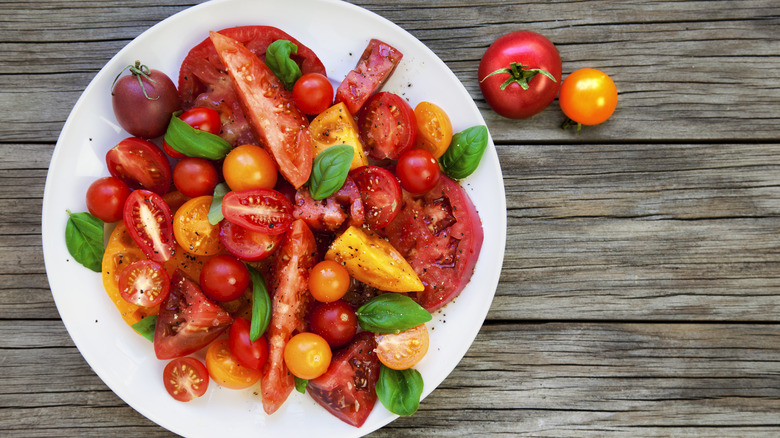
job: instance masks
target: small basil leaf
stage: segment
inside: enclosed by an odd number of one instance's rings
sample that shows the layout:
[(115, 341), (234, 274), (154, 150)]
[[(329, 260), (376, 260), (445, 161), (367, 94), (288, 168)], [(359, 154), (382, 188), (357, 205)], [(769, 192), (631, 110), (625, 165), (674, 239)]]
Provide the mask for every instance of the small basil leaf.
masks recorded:
[(222, 182), (215, 187), (208, 215), (208, 220), (211, 225), (217, 225), (224, 217), (222, 211), (222, 201), (224, 197), (230, 190), (230, 189), (226, 183)]
[(419, 406), (420, 400), (424, 387), (424, 383), (421, 375), (416, 369), (396, 370), (386, 367), (382, 363), (376, 387), (376, 391), (378, 398), (385, 407), (387, 409), (394, 414), (402, 416), (409, 416), (415, 413)]
[(454, 179), (463, 179), (470, 175), (477, 169), (488, 143), (488, 134), (487, 127), (483, 125), (478, 125), (466, 129), (454, 135), (449, 147), (439, 160), (442, 167), (447, 175)]
[(300, 393), (305, 394), (306, 388), (308, 384), (308, 380), (299, 378), (300, 377), (294, 376), (295, 384), (295, 389)]
[(253, 285), (252, 300), (252, 315), (250, 325), (250, 340), (253, 342), (260, 338), (266, 330), (270, 322), (272, 308), (270, 298), (263, 278), (259, 271), (250, 265), (247, 265)]
[(74, 213), (67, 211), (69, 217), (65, 229), (66, 246), (70, 254), (76, 261), (94, 272), (101, 272), (102, 268), (102, 260), (104, 252), (103, 239), (104, 224), (101, 220), (86, 212)]
[(356, 313), (360, 327), (364, 330), (380, 334), (395, 333), (410, 329), (431, 320), (431, 314), (408, 296), (392, 292), (376, 296), (358, 309)]
[(350, 169), (354, 154), (354, 149), (351, 145), (342, 144), (329, 147), (321, 152), (315, 157), (309, 183), (309, 191), (313, 199), (318, 200), (323, 200), (337, 191), (343, 186)]
[(147, 339), (152, 342), (154, 341), (154, 336), (158, 315), (150, 315), (143, 318), (131, 326), (135, 331)]
[(217, 135), (194, 128), (179, 118), (174, 114), (171, 119), (164, 137), (165, 142), (175, 150), (189, 157), (194, 157), (205, 158), (211, 160), (219, 160), (223, 158), (232, 150), (232, 146), (228, 142)]
[(302, 74), (300, 68), (296, 62), (291, 59), (291, 54), (297, 54), (298, 46), (287, 40), (276, 40), (268, 46), (265, 56), (265, 63), (271, 70), (283, 83), (287, 90), (292, 90), (294, 84)]

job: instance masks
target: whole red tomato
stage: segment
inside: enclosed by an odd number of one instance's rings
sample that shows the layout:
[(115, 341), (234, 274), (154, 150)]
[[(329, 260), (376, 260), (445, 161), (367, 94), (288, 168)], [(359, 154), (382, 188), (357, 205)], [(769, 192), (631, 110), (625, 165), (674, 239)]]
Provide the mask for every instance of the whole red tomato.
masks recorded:
[(480, 62), (478, 73), (481, 91), (487, 102), (495, 112), (505, 117), (515, 119), (527, 118), (540, 112), (554, 100), (560, 87), (562, 67), (559, 53), (550, 40), (540, 34), (529, 31), (516, 31), (500, 37), (487, 49)]

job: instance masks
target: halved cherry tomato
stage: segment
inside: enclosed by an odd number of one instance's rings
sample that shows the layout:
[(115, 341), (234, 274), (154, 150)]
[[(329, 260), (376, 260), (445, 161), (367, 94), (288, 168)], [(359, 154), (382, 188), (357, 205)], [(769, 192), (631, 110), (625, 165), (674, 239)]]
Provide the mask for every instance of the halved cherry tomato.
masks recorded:
[(206, 261), (201, 271), (200, 278), (200, 285), (204, 293), (213, 300), (221, 302), (234, 300), (242, 296), (249, 286), (251, 279), (248, 269), (244, 263), (240, 261), (232, 255), (222, 254), (213, 257)]
[(219, 232), (220, 240), (229, 253), (242, 260), (250, 262), (254, 262), (262, 260), (274, 253), (283, 238), (284, 234), (271, 235), (254, 231), (247, 229), (226, 220), (222, 220), (219, 225), (220, 229)]
[(130, 193), (129, 187), (121, 179), (111, 176), (98, 179), (91, 184), (86, 193), (86, 204), (89, 212), (94, 216), (103, 221), (108, 223), (118, 221), (122, 219), (123, 209), (124, 204)]
[(316, 231), (327, 232), (332, 232), (338, 229), (348, 220), (349, 225), (360, 226), (364, 223), (365, 213), (360, 193), (351, 178), (347, 177), (343, 185), (337, 192), (323, 200), (314, 200), (307, 187), (302, 187), (296, 192), (293, 213), (294, 218), (304, 220), (310, 228)]
[(163, 383), (168, 393), (175, 399), (184, 403), (204, 395), (208, 387), (209, 381), (209, 374), (205, 365), (198, 360), (192, 357), (182, 357), (171, 360), (165, 367), (163, 373)]
[(309, 279), (309, 289), (313, 297), (318, 301), (328, 303), (338, 300), (344, 296), (350, 287), (351, 279), (347, 270), (340, 264), (331, 260), (323, 260), (315, 265), (311, 272)]
[(356, 336), (350, 344), (336, 352), (331, 360), (331, 364), (325, 374), (308, 382), (307, 393), (318, 403), (335, 416), (346, 423), (356, 427), (362, 426), (371, 412), (377, 399), (375, 388), (379, 376), (380, 364), (374, 351), (376, 345), (373, 335), (368, 332), (362, 332)]
[(377, 39), (373, 39), (369, 41), (355, 68), (348, 73), (336, 91), (336, 102), (344, 102), (351, 114), (356, 114), (361, 108), (368, 98), (385, 83), (403, 57), (402, 53), (393, 47)]
[(244, 389), (253, 385), (259, 381), (261, 376), (260, 371), (243, 366), (239, 362), (231, 351), (228, 339), (219, 339), (210, 344), (206, 354), (206, 366), (212, 380), (216, 383), (230, 389)]
[(322, 74), (316, 73), (305, 73), (294, 84), (292, 92), (293, 100), (296, 106), (303, 112), (310, 115), (316, 115), (327, 109), (333, 103), (333, 87), (328, 78)]
[(422, 194), (427, 192), (437, 185), (441, 176), (441, 170), (436, 159), (431, 153), (424, 149), (412, 149), (401, 155), (396, 166), (396, 173), (400, 182), (402, 187), (409, 192), (415, 194)]
[(284, 350), (284, 356), (285, 364), (292, 374), (299, 378), (308, 380), (316, 378), (324, 374), (330, 364), (332, 353), (328, 342), (322, 337), (316, 334), (307, 332), (302, 332), (292, 337), (287, 343)]
[(386, 158), (396, 159), (404, 152), (409, 149), (415, 144), (417, 136), (417, 121), (413, 110), (403, 98), (390, 92), (381, 92), (371, 96), (360, 111), (358, 125), (361, 138), (371, 157), (377, 160), (382, 160)]
[[(222, 129), (220, 115), (215, 109), (207, 107), (195, 107), (186, 111), (177, 117), (192, 127), (196, 129), (208, 132), (212, 134), (218, 135)], [(163, 148), (166, 153), (172, 157), (178, 159), (183, 158), (187, 156), (174, 149), (163, 140)]]
[(364, 204), (366, 221), (371, 229), (382, 229), (395, 218), (401, 210), (402, 192), (400, 184), (394, 175), (386, 169), (374, 166), (367, 166), (351, 171), (349, 176), (357, 186)]
[(347, 301), (339, 300), (328, 303), (319, 303), (312, 311), (310, 315), (310, 328), (312, 332), (323, 337), (331, 347), (340, 347), (350, 342), (356, 334), (358, 326), (358, 320), (355, 311)]
[(410, 368), (417, 364), (427, 353), (429, 345), (429, 335), (428, 330), (424, 323), (420, 325), (399, 333), (379, 334), (375, 334), (375, 339), (377, 344), (376, 351), (377, 356), (384, 365), (390, 368), (398, 370), (402, 370)]
[(173, 173), (173, 181), (176, 188), (185, 195), (191, 197), (204, 196), (213, 194), (215, 186), (217, 185), (219, 178), (217, 171), (212, 162), (204, 158), (190, 157), (184, 157), (174, 166)]
[(189, 355), (202, 348), (218, 337), (233, 322), (233, 318), (223, 309), (205, 296), (196, 283), (179, 270), (172, 275), (172, 285), (170, 293), (161, 305), (154, 336), (154, 348), (157, 358), (162, 360)]
[(132, 189), (146, 189), (161, 195), (169, 191), (172, 180), (172, 174), (170, 165), (166, 156), (155, 144), (141, 138), (131, 137), (121, 141), (106, 153), (106, 163), (110, 174), (126, 183)]
[(130, 194), (124, 205), (123, 214), (124, 222), (130, 235), (150, 260), (160, 263), (164, 263), (172, 257), (175, 247), (172, 223), (172, 216), (170, 208), (160, 195), (147, 190), (136, 190)]
[(311, 172), (312, 162), (311, 136), (308, 130), (308, 118), (293, 105), (291, 93), (263, 62), (242, 44), (234, 39), (212, 31), (210, 38), (227, 69), (255, 136), (269, 151), (274, 158), (282, 175), (297, 188), (306, 183)]
[(349, 111), (344, 103), (340, 102), (323, 111), (313, 119), (309, 127), (312, 138), (312, 142), (315, 156), (324, 150), (334, 145), (345, 144), (352, 146), (354, 150), (353, 158), (350, 169), (354, 169), (368, 164), (367, 158), (354, 117)]
[(176, 240), (185, 252), (198, 256), (209, 256), (221, 253), (223, 249), (219, 236), (219, 226), (211, 224), (208, 219), (208, 214), (212, 200), (212, 196), (199, 196), (184, 203), (176, 212), (173, 219), (173, 230)]
[(441, 157), (447, 149), (452, 141), (453, 131), (451, 122), (445, 111), (440, 107), (430, 102), (424, 101), (418, 104), (414, 109), (417, 125), (417, 139), (415, 147), (428, 151), (437, 159)]
[(153, 307), (159, 305), (167, 296), (170, 290), (170, 278), (164, 267), (150, 260), (139, 260), (132, 263), (120, 272), (118, 287), (121, 295), (128, 302), (138, 306), (147, 307)]
[(270, 189), (251, 189), (239, 191), (232, 191), (223, 196), (222, 207), (222, 212), (225, 219), (242, 227), (255, 231), (273, 235), (282, 234), (288, 230), (293, 220), (293, 205), (284, 195), (277, 191)]
[(277, 166), (270, 154), (264, 149), (259, 146), (247, 144), (238, 146), (228, 153), (223, 162), (223, 174), (226, 182), (232, 190), (241, 190), (261, 188), (272, 189), (276, 184), (278, 175)]
[(229, 347), (239, 364), (247, 368), (255, 370), (260, 370), (266, 362), (268, 357), (268, 343), (265, 337), (262, 336), (253, 342), (250, 337), (250, 323), (247, 319), (239, 317), (235, 319), (229, 331)]
[(567, 76), (561, 86), (559, 94), (559, 102), (562, 110), (567, 117), (577, 123), (584, 125), (597, 125), (607, 120), (613, 113), (617, 105), (618, 93), (615, 84), (608, 75), (596, 69), (585, 68), (576, 71)]

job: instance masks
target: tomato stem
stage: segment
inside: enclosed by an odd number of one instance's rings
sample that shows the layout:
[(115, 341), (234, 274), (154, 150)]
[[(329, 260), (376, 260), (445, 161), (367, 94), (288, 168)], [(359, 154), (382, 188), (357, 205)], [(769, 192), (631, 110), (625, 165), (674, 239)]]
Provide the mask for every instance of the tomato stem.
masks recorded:
[(142, 77), (146, 79), (151, 83), (156, 84), (157, 82), (150, 77), (151, 70), (145, 65), (141, 64), (139, 60), (136, 60), (134, 65), (129, 65), (122, 69), (119, 73), (115, 78), (112, 84), (112, 96), (113, 94), (113, 89), (115, 85), (119, 78), (125, 70), (129, 70), (132, 75), (136, 77), (143, 92), (146, 99), (154, 101), (159, 99), (161, 97), (152, 98), (148, 95), (143, 82)]
[(557, 83), (557, 81), (552, 74), (545, 70), (536, 68), (531, 68), (516, 62), (511, 62), (509, 67), (498, 69), (488, 75), (479, 82), (484, 82), (489, 77), (498, 74), (506, 73), (510, 75), (508, 79), (500, 85), (500, 89), (505, 90), (511, 83), (518, 83), (523, 90), (528, 90), (530, 86), (529, 83), (537, 74), (542, 74)]
[(565, 130), (576, 124), (577, 128), (577, 132), (581, 131), (582, 124), (575, 121), (570, 118), (567, 117), (561, 126), (561, 128)]

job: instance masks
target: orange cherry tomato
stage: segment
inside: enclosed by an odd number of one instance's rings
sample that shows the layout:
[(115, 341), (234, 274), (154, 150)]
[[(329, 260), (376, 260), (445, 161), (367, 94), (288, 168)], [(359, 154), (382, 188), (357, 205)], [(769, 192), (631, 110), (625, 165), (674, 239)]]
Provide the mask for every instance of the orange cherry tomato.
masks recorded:
[(414, 109), (417, 123), (418, 133), (415, 147), (421, 149), (427, 150), (437, 159), (441, 157), (450, 145), (452, 139), (453, 133), (451, 121), (445, 111), (440, 107), (430, 102), (422, 101)]
[(223, 175), (228, 186), (233, 190), (241, 190), (262, 188), (271, 189), (276, 185), (278, 174), (277, 166), (274, 160), (266, 150), (256, 145), (246, 144), (234, 148), (225, 158), (223, 164)]
[(387, 367), (398, 370), (402, 370), (410, 368), (417, 364), (427, 353), (429, 345), (429, 336), (427, 328), (424, 323), (421, 325), (399, 333), (383, 334), (375, 334), (375, 338), (377, 345), (375, 351), (380, 361)]
[(346, 268), (337, 262), (330, 260), (323, 260), (315, 265), (310, 274), (309, 281), (309, 290), (313, 297), (318, 301), (327, 303), (337, 301), (345, 295), (350, 285), (350, 277)]
[(174, 215), (173, 222), (174, 235), (178, 243), (185, 252), (197, 256), (207, 256), (218, 254), (224, 250), (219, 237), (219, 226), (210, 224), (208, 220), (208, 214), (212, 200), (212, 196), (201, 196), (189, 200), (180, 207)]
[(303, 332), (292, 337), (285, 346), (284, 353), (284, 357), (285, 363), (291, 373), (299, 378), (308, 380), (316, 378), (325, 373), (327, 370), (332, 358), (332, 353), (328, 342), (320, 336), (313, 333)]
[(562, 83), (559, 94), (559, 102), (562, 110), (568, 118), (579, 124), (586, 125), (597, 125), (607, 120), (613, 113), (617, 105), (618, 95), (615, 84), (608, 75), (598, 70), (588, 68), (584, 68), (571, 73)]
[(241, 365), (230, 349), (228, 339), (218, 339), (209, 345), (206, 355), (206, 365), (209, 375), (214, 382), (229, 389), (242, 389), (250, 387), (260, 380), (262, 372)]

